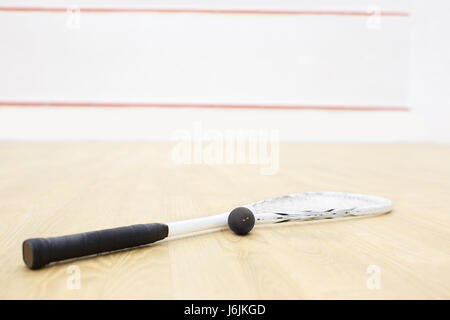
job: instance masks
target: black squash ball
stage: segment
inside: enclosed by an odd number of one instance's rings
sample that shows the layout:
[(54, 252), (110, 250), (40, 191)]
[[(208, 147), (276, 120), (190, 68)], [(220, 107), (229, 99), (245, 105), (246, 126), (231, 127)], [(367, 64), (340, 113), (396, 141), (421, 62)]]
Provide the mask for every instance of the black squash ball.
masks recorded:
[(251, 231), (255, 224), (255, 219), (254, 215), (250, 209), (243, 207), (238, 207), (231, 211), (228, 217), (228, 225), (232, 231), (239, 235), (246, 235)]

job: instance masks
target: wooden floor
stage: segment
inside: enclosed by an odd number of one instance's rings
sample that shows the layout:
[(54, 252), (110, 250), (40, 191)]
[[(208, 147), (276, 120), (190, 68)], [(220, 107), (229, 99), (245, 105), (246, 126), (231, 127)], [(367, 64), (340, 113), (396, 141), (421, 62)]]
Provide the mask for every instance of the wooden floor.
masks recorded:
[[(0, 299), (199, 299), (450, 299), (450, 146), (414, 144), (282, 144), (279, 149), (280, 165), (278, 174), (262, 176), (258, 165), (174, 165), (171, 160), (172, 143), (114, 142), (50, 143), (0, 142)], [(181, 239), (173, 239), (139, 249), (55, 265), (36, 271), (28, 270), (22, 262), (21, 243), (27, 238), (55, 236), (139, 223), (166, 222), (220, 213), (245, 203), (290, 193), (307, 191), (341, 191), (372, 194), (389, 198), (394, 202), (394, 212), (383, 216), (353, 220), (298, 223), (256, 228), (248, 236), (240, 237), (227, 230), (200, 234)], [(80, 274), (80, 288), (68, 285), (73, 277), (74, 264)]]

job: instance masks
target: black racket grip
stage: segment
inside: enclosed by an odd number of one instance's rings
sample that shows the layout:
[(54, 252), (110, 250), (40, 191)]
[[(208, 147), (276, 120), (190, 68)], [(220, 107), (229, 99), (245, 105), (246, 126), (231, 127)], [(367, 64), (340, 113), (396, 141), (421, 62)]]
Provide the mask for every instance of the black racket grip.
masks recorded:
[(37, 269), (41, 268), (49, 263), (64, 260), (85, 256), (134, 247), (151, 243), (166, 238), (168, 234), (168, 227), (166, 224), (154, 223), (148, 224), (140, 224), (110, 229), (89, 232), (50, 238), (34, 238), (23, 241), (23, 259), (26, 265), (31, 269)]

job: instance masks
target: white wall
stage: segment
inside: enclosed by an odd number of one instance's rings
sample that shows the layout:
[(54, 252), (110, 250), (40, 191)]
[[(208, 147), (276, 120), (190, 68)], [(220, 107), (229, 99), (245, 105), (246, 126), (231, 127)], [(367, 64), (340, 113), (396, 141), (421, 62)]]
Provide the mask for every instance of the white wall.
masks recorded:
[(408, 50), (408, 37), (409, 19), (405, 17), (380, 17), (380, 24), (369, 28), (369, 18), (364, 16), (308, 15), (277, 15), (138, 13), (81, 13), (79, 29), (67, 28), (70, 18), (67, 13), (41, 12), (0, 12), (0, 25), (2, 44), (0, 64), (0, 95), (3, 101), (58, 101), (180, 103), (200, 103), (284, 105), (405, 106), (407, 102)]
[[(65, 13), (0, 11), (0, 139), (53, 139), (57, 138), (84, 139), (168, 139), (173, 131), (180, 128), (190, 129), (195, 121), (201, 121), (210, 128), (243, 127), (247, 126), (279, 129), (282, 139), (309, 141), (397, 141), (438, 140), (446, 131), (430, 133), (427, 126), (429, 113), (424, 112), (427, 89), (420, 82), (426, 70), (419, 68), (433, 50), (421, 48), (415, 56), (409, 54), (419, 46), (420, 36), (414, 12), (412, 18), (400, 16), (382, 16), (379, 21), (367, 16), (319, 15), (260, 15), (141, 13), (81, 13), (79, 29), (66, 26), (71, 17)], [(365, 11), (379, 8), (383, 11), (409, 12), (411, 8), (409, 1), (320, 1), (285, 1), (281, 2), (267, 1), (227, 1), (225, 7), (221, 1), (133, 1), (125, 3), (127, 7), (142, 8), (170, 7), (292, 10)], [(412, 106), (411, 112), (375, 111), (333, 111), (147, 108), (45, 108), (12, 106), (10, 105), (52, 103), (116, 103), (257, 105), (403, 108)], [(79, 1), (80, 7), (124, 7), (124, 3), (116, 1)], [(69, 1), (34, 1), (33, 6), (62, 6)], [(2, 6), (30, 5), (26, 2), (3, 1)], [(425, 5), (416, 3), (412, 10), (421, 10)], [(430, 89), (437, 79), (428, 78)], [(411, 20), (415, 31), (411, 34)]]
[(413, 20), (411, 36), (411, 70), (410, 97), (412, 107), (424, 122), (425, 133), (428, 140), (439, 142), (450, 142), (450, 39), (449, 33), (450, 27), (450, 2), (443, 0), (433, 0), (429, 1), (413, 0)]

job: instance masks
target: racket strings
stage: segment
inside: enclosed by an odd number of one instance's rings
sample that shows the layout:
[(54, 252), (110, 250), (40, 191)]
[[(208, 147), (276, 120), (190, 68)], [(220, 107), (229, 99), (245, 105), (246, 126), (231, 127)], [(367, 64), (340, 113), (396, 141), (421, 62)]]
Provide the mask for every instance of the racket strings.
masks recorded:
[(266, 221), (271, 220), (276, 223), (279, 223), (294, 220), (302, 220), (331, 219), (349, 216), (370, 215), (382, 214), (390, 211), (392, 204), (390, 200), (373, 196), (332, 192), (325, 192), (321, 193), (311, 193), (293, 194), (267, 200), (258, 201), (252, 204), (248, 207), (256, 214), (262, 214), (267, 217), (261, 219)]

